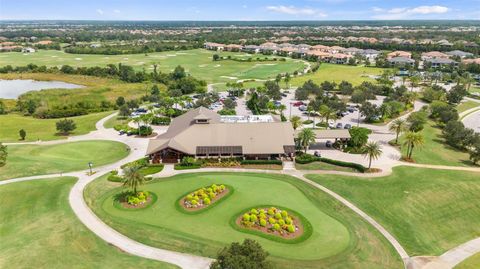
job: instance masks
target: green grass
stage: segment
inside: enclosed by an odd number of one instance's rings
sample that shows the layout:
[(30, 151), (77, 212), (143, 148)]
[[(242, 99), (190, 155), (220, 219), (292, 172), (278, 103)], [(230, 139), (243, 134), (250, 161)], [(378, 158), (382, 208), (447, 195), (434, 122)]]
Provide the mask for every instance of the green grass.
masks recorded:
[(87, 229), (75, 216), (68, 203), (68, 194), (76, 180), (72, 178), (58, 178), (8, 184), (0, 188), (0, 214), (2, 218), (0, 225), (0, 236), (2, 240), (0, 247), (0, 268), (177, 268), (172, 265), (133, 256), (125, 253), (103, 241)]
[(164, 167), (163, 165), (156, 165), (152, 166), (147, 166), (140, 169), (139, 172), (144, 176), (150, 175), (158, 173), (162, 171)]
[(470, 100), (465, 102), (460, 103), (457, 107), (457, 111), (460, 113), (465, 111), (469, 109), (475, 108), (476, 107), (480, 107), (480, 103), (479, 102), (471, 101)]
[(478, 173), (444, 170), (425, 169), (409, 167), (396, 167), (390, 176), (380, 178), (360, 179), (354, 177), (331, 175), (308, 175), (307, 177), (332, 190), (353, 203), (363, 210), (390, 231), (411, 256), (426, 255), (439, 255), (458, 245), (480, 236), (480, 195), (480, 183)]
[(358, 172), (357, 170), (352, 168), (339, 166), (323, 162), (311, 162), (313, 163), (304, 164), (296, 163), (295, 165), (297, 170), (331, 170), (347, 172)]
[(128, 124), (129, 120), (128, 118), (126, 119), (125, 119), (121, 117), (116, 116), (112, 117), (104, 122), (104, 127), (107, 128), (114, 128), (114, 126), (119, 125), (120, 125)]
[(222, 56), (231, 56), (237, 58), (247, 58), (251, 57), (255, 59), (258, 57), (264, 58), (266, 56), (260, 55), (245, 55), (244, 53), (222, 52), (221, 53), (199, 49), (194, 50), (180, 51), (173, 51), (144, 54), (114, 55), (103, 55), (69, 54), (62, 51), (50, 50), (40, 50), (35, 53), (27, 54), (16, 52), (1, 53), (0, 58), (0, 66), (11, 65), (26, 65), (30, 63), (34, 63), (38, 65), (55, 66), (67, 65), (76, 66), (104, 66), (108, 64), (116, 64), (120, 63), (132, 66), (138, 70), (145, 68), (146, 71), (153, 71), (153, 64), (158, 64), (159, 71), (166, 72), (170, 72), (178, 65), (183, 66), (187, 72), (200, 79), (203, 79), (210, 83), (235, 81), (234, 77), (237, 79), (260, 79), (273, 78), (279, 73), (288, 72), (292, 73), (296, 70), (302, 70), (305, 64), (301, 61), (287, 58), (285, 62), (277, 61), (255, 62), (242, 62), (227, 60), (213, 62), (212, 55), (216, 53)]
[[(424, 164), (458, 166), (470, 166), (474, 165), (469, 161), (469, 154), (466, 152), (460, 151), (446, 144), (442, 136), (440, 128), (436, 127), (434, 122), (429, 121), (421, 132), (424, 138), (424, 145), (414, 149), (412, 157), (416, 163)], [(406, 147), (402, 146), (402, 154), (406, 155)], [(400, 136), (399, 143), (402, 144), (404, 140), (404, 136)]]
[(88, 169), (88, 162), (93, 162), (94, 167), (104, 165), (122, 159), (128, 155), (125, 144), (118, 142), (97, 140), (99, 141), (86, 141), (66, 143), (51, 145), (14, 145), (8, 146), (8, 155), (6, 165), (0, 168), (0, 179), (14, 178), (28, 176), (57, 173)]
[(455, 269), (478, 269), (480, 265), (480, 253), (477, 253), (461, 263), (456, 266)]
[(315, 83), (319, 84), (325, 81), (333, 81), (338, 83), (344, 80), (348, 81), (355, 85), (361, 84), (363, 81), (367, 81), (374, 82), (375, 80), (367, 76), (370, 75), (379, 75), (385, 70), (381, 68), (358, 66), (353, 66), (332, 64), (322, 63), (319, 68), (317, 72), (294, 78), (292, 80), (290, 84), (297, 86), (301, 85), (305, 82), (312, 79)]
[[(153, 181), (141, 188), (155, 193), (158, 197), (158, 201), (147, 209), (134, 212), (115, 208), (112, 197), (122, 189), (118, 183), (108, 182), (105, 176), (98, 179), (88, 185), (85, 194), (86, 201), (99, 217), (120, 232), (136, 240), (149, 245), (206, 256), (214, 257), (220, 249), (233, 241), (242, 241), (246, 238), (257, 240), (270, 254), (276, 268), (402, 268), (402, 263), (388, 243), (367, 224), (349, 210), (322, 192), (288, 176), (247, 173), (192, 173)], [(258, 236), (237, 231), (228, 224), (232, 216), (245, 209), (261, 204), (271, 204), (292, 209), (302, 214), (313, 225), (313, 232), (310, 238), (298, 244), (289, 244), (277, 242)], [(230, 185), (235, 189), (235, 193), (211, 209), (199, 214), (185, 214), (176, 208), (175, 203), (179, 197), (190, 191), (213, 183)]]
[(472, 93), (480, 93), (480, 87), (478, 86), (474, 86), (470, 88), (469, 92)]
[[(56, 122), (61, 119), (40, 119), (11, 113), (13, 114), (0, 115), (0, 142), (24, 142), (19, 140), (19, 130), (24, 129), (27, 135), (26, 136), (25, 141), (37, 141), (38, 139), (44, 141), (51, 140), (64, 139), (68, 137), (58, 134), (57, 135)], [(95, 130), (95, 124), (101, 119), (112, 113), (113, 112), (101, 112), (99, 113), (89, 114), (84, 116), (70, 117), (76, 124), (76, 128), (70, 135), (79, 135), (88, 133)]]

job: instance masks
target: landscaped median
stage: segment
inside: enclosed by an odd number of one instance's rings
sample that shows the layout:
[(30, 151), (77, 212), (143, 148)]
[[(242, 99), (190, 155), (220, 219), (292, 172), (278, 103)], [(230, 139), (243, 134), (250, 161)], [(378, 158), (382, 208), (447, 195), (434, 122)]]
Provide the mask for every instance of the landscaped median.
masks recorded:
[[(215, 257), (220, 249), (233, 242), (239, 242), (247, 238), (257, 240), (271, 255), (270, 259), (276, 268), (402, 268), (402, 262), (385, 239), (353, 212), (323, 192), (290, 176), (273, 174), (243, 173), (193, 173), (177, 175), (169, 178), (153, 179), (141, 187), (142, 191), (157, 194), (158, 200), (150, 206), (140, 210), (125, 210), (114, 205), (115, 195), (125, 188), (106, 180), (106, 175), (99, 178), (88, 185), (84, 194), (87, 203), (100, 218), (119, 232), (135, 240), (152, 246), (211, 257)], [(303, 234), (291, 239), (281, 237), (277, 240), (257, 234), (247, 232), (241, 227), (232, 226), (237, 218), (254, 209), (270, 209), (271, 205), (275, 207), (280, 215), (286, 225), (286, 218), (291, 218), (295, 225), (295, 232), (303, 226)], [(182, 207), (182, 199), (204, 188), (208, 190), (213, 184), (230, 189), (229, 195), (194, 213), (187, 212)], [(286, 211), (287, 217), (282, 216), (282, 211)], [(280, 219), (275, 219), (276, 223), (280, 224)], [(293, 219), (300, 220), (301, 225)]]
[(283, 169), (281, 160), (244, 160), (241, 158), (215, 158), (195, 159), (192, 157), (184, 157), (179, 164), (175, 164), (174, 169), (177, 170), (184, 170), (204, 168), (232, 168), (255, 169), (278, 170)]
[(295, 158), (296, 166), (297, 170), (330, 170), (348, 172), (358, 172), (363, 173), (367, 171), (367, 168), (360, 164), (330, 159), (321, 157), (317, 157), (309, 154), (301, 154)]

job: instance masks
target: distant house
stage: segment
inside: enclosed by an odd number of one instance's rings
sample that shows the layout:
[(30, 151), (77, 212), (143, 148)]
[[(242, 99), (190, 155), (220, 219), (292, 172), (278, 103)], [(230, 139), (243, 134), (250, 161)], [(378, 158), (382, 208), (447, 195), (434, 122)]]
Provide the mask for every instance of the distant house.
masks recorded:
[(351, 47), (346, 49), (342, 52), (349, 55), (360, 55), (363, 51), (363, 49), (359, 49), (354, 47)]
[(462, 60), (462, 63), (467, 64), (480, 64), (480, 58), (476, 58), (474, 59), (466, 59)]
[(402, 66), (406, 67), (413, 66), (415, 62), (413, 59), (405, 57), (394, 57), (387, 60), (391, 65), (396, 66)]
[(332, 54), (331, 57), (330, 63), (341, 64), (346, 64), (350, 58), (354, 57), (351, 55), (340, 53), (335, 53), (337, 54)]
[(316, 45), (314, 46), (313, 46), (309, 49), (316, 51), (328, 52), (330, 49), (330, 47), (329, 46), (321, 45)]
[(429, 59), (425, 60), (425, 63), (429, 64), (432, 68), (436, 68), (448, 66), (454, 66), (454, 67), (458, 66), (458, 62), (455, 61), (447, 58), (432, 58), (434, 59)]
[(223, 44), (210, 42), (206, 42), (204, 45), (204, 48), (210, 50), (223, 51), (225, 49), (225, 45)]
[(447, 55), (452, 56), (459, 57), (463, 59), (464, 58), (471, 57), (474, 55), (471, 53), (458, 50), (452, 50), (454, 51), (446, 52)]
[(450, 47), (454, 45), (454, 44), (450, 42), (447, 40), (444, 39), (437, 42), (437, 44), (441, 46), (445, 46)]
[(43, 41), (39, 41), (34, 44), (38, 45), (49, 45), (53, 43), (53, 41), (49, 40), (41, 40)]
[(250, 53), (259, 53), (260, 51), (260, 47), (256, 45), (247, 45), (243, 47), (243, 51)]
[(378, 56), (380, 53), (381, 52), (376, 50), (370, 49), (365, 49), (359, 54), (365, 57), (370, 61), (374, 61)]
[(448, 59), (449, 57), (450, 56), (446, 54), (438, 51), (432, 51), (428, 52), (425, 52), (421, 54), (421, 59), (424, 60), (428, 60), (437, 58)]
[(244, 47), (241, 45), (234, 44), (230, 44), (225, 46), (225, 50), (230, 51), (239, 51)]
[(34, 48), (28, 47), (26, 47), (22, 49), (22, 53), (35, 53), (36, 50)]
[(387, 54), (387, 59), (398, 58), (406, 58), (411, 59), (411, 54), (410, 52), (402, 51), (394, 51)]

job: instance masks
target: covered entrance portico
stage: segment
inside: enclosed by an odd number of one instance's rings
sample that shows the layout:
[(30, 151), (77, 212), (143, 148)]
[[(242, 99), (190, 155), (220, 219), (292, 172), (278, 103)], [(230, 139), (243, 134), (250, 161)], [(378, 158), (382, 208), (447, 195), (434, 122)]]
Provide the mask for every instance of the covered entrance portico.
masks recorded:
[(168, 148), (161, 150), (152, 154), (150, 156), (152, 163), (179, 163), (184, 156), (188, 155), (184, 153), (174, 149)]

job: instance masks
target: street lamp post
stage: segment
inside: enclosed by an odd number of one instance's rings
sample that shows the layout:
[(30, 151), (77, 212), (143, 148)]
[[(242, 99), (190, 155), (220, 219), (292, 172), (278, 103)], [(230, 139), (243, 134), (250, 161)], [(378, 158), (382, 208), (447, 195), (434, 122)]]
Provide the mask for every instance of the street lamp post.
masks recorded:
[(90, 176), (92, 174), (92, 170), (93, 164), (94, 163), (90, 162), (88, 164), (90, 171)]

